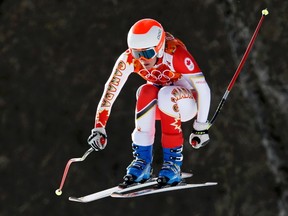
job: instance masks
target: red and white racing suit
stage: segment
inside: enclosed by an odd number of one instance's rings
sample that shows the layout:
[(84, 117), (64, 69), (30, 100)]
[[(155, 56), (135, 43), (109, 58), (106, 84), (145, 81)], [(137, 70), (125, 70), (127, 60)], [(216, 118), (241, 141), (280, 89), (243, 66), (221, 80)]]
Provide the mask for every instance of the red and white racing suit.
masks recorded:
[(135, 128), (132, 134), (132, 139), (133, 143), (143, 146), (147, 146), (154, 143), (155, 129), (155, 120), (161, 120), (162, 137), (161, 141), (164, 148), (173, 148), (183, 145), (183, 136), (181, 127), (181, 123), (192, 119), (197, 115), (197, 121), (202, 123), (207, 122), (207, 119), (210, 107), (210, 89), (201, 70), (192, 56), (181, 41), (173, 37), (171, 34), (167, 33), (164, 56), (158, 60), (152, 69), (148, 70), (136, 59), (132, 56), (129, 49), (122, 53), (115, 64), (111, 75), (105, 85), (104, 91), (96, 112), (95, 127), (105, 127), (111, 111), (112, 106), (130, 74), (135, 72), (148, 82), (138, 88), (137, 95), (137, 101), (135, 115)]

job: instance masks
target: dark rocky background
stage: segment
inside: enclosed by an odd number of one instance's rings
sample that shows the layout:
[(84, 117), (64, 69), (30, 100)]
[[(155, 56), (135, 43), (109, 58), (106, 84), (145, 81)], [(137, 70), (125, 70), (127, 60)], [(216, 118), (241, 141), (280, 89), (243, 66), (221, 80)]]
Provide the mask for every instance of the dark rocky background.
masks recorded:
[[(283, 0), (256, 0), (202, 0), (155, 1), (81, 0), (66, 1), (60, 0), (0, 0), (0, 190), (0, 216), (92, 215), (90, 216), (147, 215), (240, 216), (288, 216), (288, 207), (287, 92), (288, 2)], [(194, 172), (191, 182), (216, 181), (220, 184), (215, 187), (174, 192), (135, 199), (122, 200), (109, 198), (84, 205), (67, 201), (69, 195), (83, 195), (113, 186), (121, 180), (127, 166), (132, 159), (130, 135), (134, 125), (135, 90), (143, 81), (135, 75), (131, 76), (114, 106), (107, 128), (109, 143), (104, 151), (91, 154), (84, 162), (72, 165), (61, 197), (56, 197), (54, 191), (58, 188), (66, 162), (73, 157), (80, 157), (89, 148), (85, 141), (94, 123), (94, 114), (106, 80), (118, 55), (126, 48), (126, 36), (131, 25), (139, 19), (149, 17), (159, 20), (168, 31), (182, 39), (196, 59), (204, 72), (212, 90), (211, 118), (234, 73), (261, 16), (261, 10), (267, 7), (270, 13), (265, 19), (250, 55), (222, 111), (210, 131), (211, 143), (200, 150), (192, 150), (187, 142), (191, 127), (191, 122), (183, 124), (186, 138), (183, 170)], [(159, 138), (155, 142), (155, 173), (161, 164)]]

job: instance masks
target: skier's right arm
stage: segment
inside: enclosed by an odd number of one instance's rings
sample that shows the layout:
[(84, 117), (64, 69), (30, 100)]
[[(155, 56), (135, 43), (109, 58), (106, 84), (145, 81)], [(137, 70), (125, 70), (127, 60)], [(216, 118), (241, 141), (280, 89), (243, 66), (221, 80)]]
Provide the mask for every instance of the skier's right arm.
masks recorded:
[(122, 88), (125, 84), (130, 74), (134, 71), (134, 67), (132, 63), (127, 61), (130, 55), (127, 51), (122, 53), (115, 63), (111, 74), (105, 85), (105, 87), (101, 98), (98, 104), (97, 111), (96, 111), (94, 128), (91, 130), (91, 134), (88, 138), (87, 142), (95, 151), (101, 150), (105, 148), (107, 143), (107, 136), (105, 128), (111, 111), (112, 106), (119, 94)]

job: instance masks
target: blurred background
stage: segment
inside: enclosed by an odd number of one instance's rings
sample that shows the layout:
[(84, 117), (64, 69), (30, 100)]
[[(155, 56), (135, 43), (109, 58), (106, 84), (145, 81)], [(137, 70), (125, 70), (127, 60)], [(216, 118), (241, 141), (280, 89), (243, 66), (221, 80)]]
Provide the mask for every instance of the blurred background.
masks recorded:
[[(176, 1), (80, 0), (67, 1), (59, 0), (0, 0), (0, 216), (37, 216), (41, 215), (70, 216), (89, 215), (93, 216), (148, 215), (170, 216), (179, 215), (208, 216), (276, 216), (288, 216), (288, 188), (287, 111), (288, 85), (287, 81), (288, 15), (288, 2), (283, 0), (256, 0), (180, 0)], [(116, 199), (108, 198), (87, 204), (68, 202), (68, 196), (81, 196), (111, 187), (122, 181), (125, 169), (132, 159), (131, 135), (134, 125), (135, 91), (144, 81), (136, 75), (131, 75), (114, 105), (107, 127), (108, 145), (104, 151), (93, 153), (83, 162), (72, 164), (61, 196), (57, 197), (54, 192), (59, 186), (66, 162), (72, 157), (81, 157), (89, 147), (86, 142), (94, 123), (95, 111), (106, 81), (118, 56), (127, 48), (126, 39), (129, 28), (139, 19), (148, 17), (157, 19), (166, 30), (178, 37), (185, 43), (203, 71), (212, 91), (211, 118), (219, 103), (238, 65), (261, 16), (261, 11), (267, 7), (270, 13), (265, 19), (250, 55), (223, 108), (210, 132), (211, 142), (204, 148), (193, 150), (187, 142), (193, 122), (182, 124), (185, 136), (183, 171), (195, 174), (188, 182), (218, 181), (218, 186), (166, 193), (132, 199)], [(161, 165), (162, 159), (158, 129), (155, 145), (154, 168), (156, 174)]]

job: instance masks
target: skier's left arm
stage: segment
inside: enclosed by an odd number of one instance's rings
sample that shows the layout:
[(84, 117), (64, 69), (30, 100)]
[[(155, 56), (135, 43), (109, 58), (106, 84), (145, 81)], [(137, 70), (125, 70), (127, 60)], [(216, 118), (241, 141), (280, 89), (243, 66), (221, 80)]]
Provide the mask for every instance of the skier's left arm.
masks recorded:
[(210, 138), (209, 137), (208, 130), (210, 125), (207, 119), (208, 119), (208, 115), (209, 113), (211, 96), (210, 89), (208, 85), (202, 72), (199, 72), (195, 74), (185, 75), (193, 86), (197, 93), (197, 109), (198, 107), (197, 117), (194, 122), (193, 125), (193, 129), (191, 134), (189, 138), (189, 142), (192, 146), (192, 147), (197, 149), (205, 145), (209, 142)]
[(205, 77), (194, 58), (185, 48), (179, 47), (175, 53), (176, 59), (175, 57), (174, 67), (177, 71), (181, 71), (183, 77), (197, 93), (197, 118), (194, 120), (192, 133), (189, 138), (189, 142), (193, 148), (199, 148), (203, 146), (209, 142), (209, 137), (208, 130), (210, 125), (208, 121), (208, 117), (210, 106), (211, 95), (209, 86), (206, 81)]

